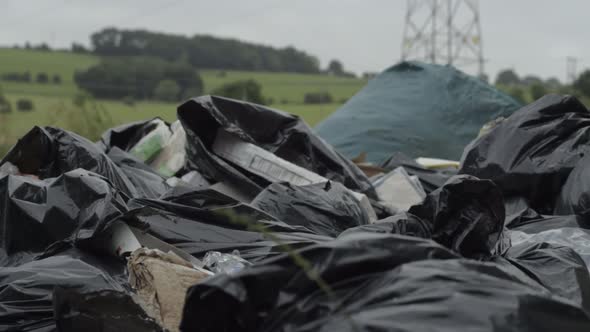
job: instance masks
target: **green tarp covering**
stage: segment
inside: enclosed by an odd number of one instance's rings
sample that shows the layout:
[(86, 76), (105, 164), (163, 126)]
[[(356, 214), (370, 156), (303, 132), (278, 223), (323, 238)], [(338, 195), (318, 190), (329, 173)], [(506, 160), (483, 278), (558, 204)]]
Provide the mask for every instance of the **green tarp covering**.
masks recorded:
[(335, 147), (340, 152), (350, 158), (366, 152), (370, 161), (380, 162), (395, 152), (403, 152), (413, 157), (424, 156), (458, 160), (465, 146), (476, 137), (482, 126), (487, 122), (501, 116), (507, 117), (521, 105), (507, 95), (477, 78), (464, 74), (453, 67), (412, 62), (403, 62), (386, 70), (372, 80), (343, 106), (316, 127), (317, 133)]

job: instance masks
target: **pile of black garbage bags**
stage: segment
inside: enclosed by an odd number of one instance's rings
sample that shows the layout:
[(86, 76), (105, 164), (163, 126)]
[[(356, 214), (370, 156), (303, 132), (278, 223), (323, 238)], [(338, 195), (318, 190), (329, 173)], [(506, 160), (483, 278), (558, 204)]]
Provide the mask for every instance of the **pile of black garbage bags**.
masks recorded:
[[(189, 288), (184, 300), (180, 331), (590, 331), (590, 111), (576, 99), (568, 96), (548, 95), (516, 112), (466, 147), (458, 170), (430, 170), (397, 153), (378, 166), (388, 170), (403, 166), (409, 175), (417, 177), (428, 196), (407, 211), (390, 209), (381, 202), (371, 180), (358, 167), (333, 149), (298, 117), (259, 105), (206, 95), (186, 102), (178, 107), (178, 118), (186, 135), (185, 162), (173, 176), (163, 175), (130, 151), (152, 128), (153, 121), (138, 122), (111, 129), (96, 144), (76, 134), (53, 127), (35, 127), (18, 141), (0, 164), (0, 231), (0, 331), (159, 331), (164, 329), (137, 304), (129, 279), (125, 258), (110, 254), (107, 244), (115, 223), (122, 222), (202, 260), (208, 252), (233, 253), (252, 264), (232, 273), (217, 273)], [(224, 157), (215, 143), (218, 135), (229, 135), (248, 147), (256, 147), (326, 180), (318, 184), (272, 166), (274, 161), (253, 158), (248, 166)], [(374, 215), (369, 214), (357, 194), (369, 202)], [(262, 168), (261, 173), (247, 168), (255, 164)], [(287, 177), (294, 181), (273, 181)]]

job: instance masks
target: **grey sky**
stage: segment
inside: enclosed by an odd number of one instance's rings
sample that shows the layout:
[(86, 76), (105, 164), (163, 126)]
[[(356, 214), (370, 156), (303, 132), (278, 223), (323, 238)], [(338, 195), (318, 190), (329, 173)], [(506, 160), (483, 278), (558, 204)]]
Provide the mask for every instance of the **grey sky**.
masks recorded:
[[(89, 34), (106, 26), (146, 29), (191, 35), (195, 33), (237, 38), (279, 47), (292, 45), (319, 57), (323, 66), (332, 58), (339, 58), (347, 68), (357, 72), (382, 70), (399, 60), (406, 0), (398, 0), (210, 0), (3, 0), (0, 24), (0, 45), (22, 44), (26, 40), (34, 43), (47, 42), (52, 46), (66, 47), (73, 41), (89, 44)], [(586, 36), (589, 26), (590, 0), (479, 0), (487, 74), (494, 78), (499, 69), (514, 68), (520, 75), (535, 74), (545, 78), (552, 76), (565, 79), (565, 57), (571, 55), (579, 58), (578, 71), (590, 65), (590, 47)]]

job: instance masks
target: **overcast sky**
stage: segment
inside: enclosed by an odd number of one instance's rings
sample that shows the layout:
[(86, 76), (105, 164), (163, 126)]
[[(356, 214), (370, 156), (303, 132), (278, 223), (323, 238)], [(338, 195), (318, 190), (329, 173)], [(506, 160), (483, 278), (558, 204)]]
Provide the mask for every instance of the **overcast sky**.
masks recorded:
[[(2, 0), (0, 27), (0, 45), (47, 42), (54, 47), (69, 47), (73, 41), (89, 44), (89, 34), (104, 27), (140, 28), (188, 35), (203, 34), (236, 38), (278, 47), (292, 45), (319, 57), (323, 67), (332, 58), (339, 58), (347, 69), (357, 72), (382, 70), (399, 60), (406, 6), (406, 0), (148, 0)], [(520, 75), (535, 74), (545, 78), (552, 76), (565, 80), (566, 56), (578, 57), (578, 71), (590, 66), (590, 44), (588, 40), (590, 0), (482, 0), (480, 7), (484, 54), (486, 60), (485, 71), (493, 78), (500, 69), (513, 67)]]

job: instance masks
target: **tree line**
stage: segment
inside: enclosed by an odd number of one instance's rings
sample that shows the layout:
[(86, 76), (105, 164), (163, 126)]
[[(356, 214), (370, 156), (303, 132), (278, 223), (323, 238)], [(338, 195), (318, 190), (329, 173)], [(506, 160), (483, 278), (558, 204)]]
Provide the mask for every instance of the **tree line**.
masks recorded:
[(74, 80), (78, 87), (89, 92), (96, 98), (119, 99), (127, 98), (140, 99), (156, 99), (176, 101), (201, 94), (203, 90), (203, 82), (197, 71), (191, 66), (185, 63), (177, 63), (165, 61), (159, 58), (136, 56), (132, 57), (107, 57), (102, 59), (100, 63), (86, 70), (75, 73)]
[[(320, 72), (319, 62), (317, 58), (293, 47), (277, 48), (249, 43), (233, 39), (220, 38), (206, 35), (196, 35), (191, 37), (141, 30), (127, 30), (115, 28), (106, 28), (90, 35), (93, 53), (104, 56), (148, 56), (157, 57), (167, 61), (180, 61), (185, 62), (199, 69), (220, 69), (258, 71), (316, 73)], [(75, 45), (77, 52), (83, 52), (79, 45)]]

